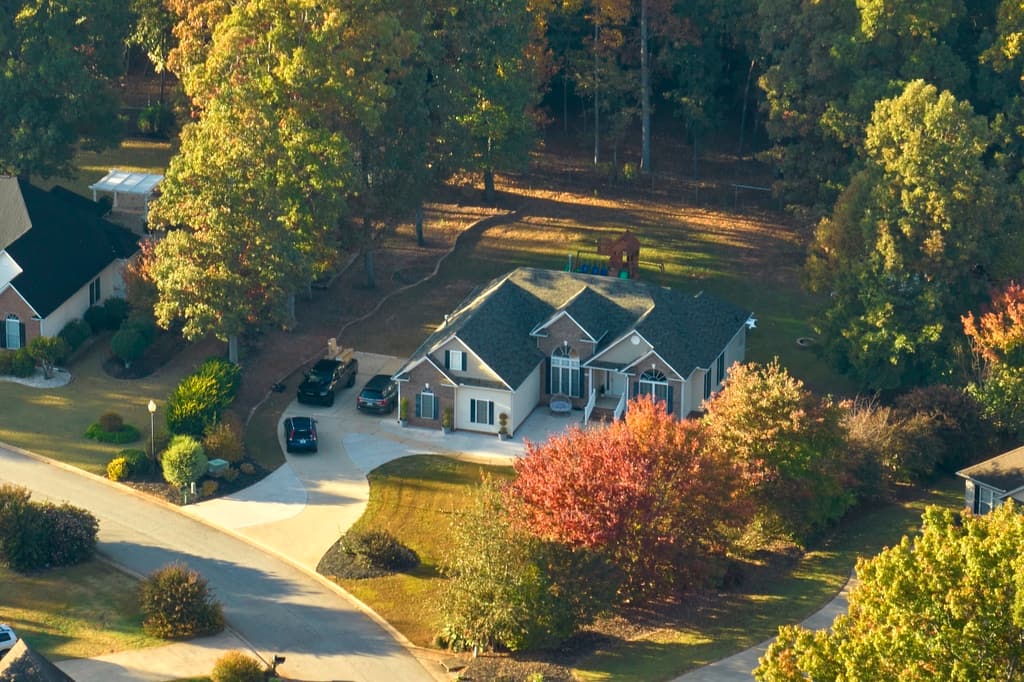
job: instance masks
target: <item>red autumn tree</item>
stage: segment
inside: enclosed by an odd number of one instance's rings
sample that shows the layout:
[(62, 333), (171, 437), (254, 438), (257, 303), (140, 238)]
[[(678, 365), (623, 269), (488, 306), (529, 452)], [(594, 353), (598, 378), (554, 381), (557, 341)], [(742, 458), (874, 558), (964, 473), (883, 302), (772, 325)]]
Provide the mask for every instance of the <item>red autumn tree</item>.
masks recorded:
[(976, 318), (973, 311), (962, 317), (965, 334), (969, 338), (976, 353), (987, 363), (1000, 363), (1016, 367), (1024, 366), (1024, 287), (1015, 282), (1011, 282), (1005, 288), (993, 292), (991, 303), (988, 310)]
[(542, 444), (527, 444), (527, 456), (514, 464), (518, 475), (506, 490), (513, 518), (542, 539), (603, 552), (624, 572), (626, 593), (630, 596), (664, 594), (690, 586), (705, 576), (713, 558), (724, 552), (723, 529), (743, 523), (747, 517), (740, 469), (727, 459), (709, 454), (702, 446), (695, 423), (678, 421), (646, 397), (631, 402), (625, 420), (590, 430), (575, 428)]

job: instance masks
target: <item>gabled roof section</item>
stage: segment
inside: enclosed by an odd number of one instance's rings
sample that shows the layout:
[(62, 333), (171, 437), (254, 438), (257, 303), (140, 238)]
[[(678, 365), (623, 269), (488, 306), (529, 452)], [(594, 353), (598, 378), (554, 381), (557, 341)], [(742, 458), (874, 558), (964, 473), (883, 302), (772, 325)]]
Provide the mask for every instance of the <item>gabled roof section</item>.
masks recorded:
[(656, 351), (681, 377), (687, 377), (696, 366), (708, 367), (749, 318), (748, 312), (706, 294), (697, 297), (632, 280), (530, 268), (520, 268), (489, 283), (457, 309), (415, 352), (401, 372), (407, 371), (432, 350), (456, 336), (509, 386), (517, 388), (543, 359), (533, 335), (560, 313), (569, 314), (598, 344), (598, 352), (635, 328), (654, 346)]
[(32, 226), (22, 196), (17, 178), (10, 176), (0, 176), (0, 249), (4, 249), (25, 233)]
[(21, 274), (22, 269), (5, 250), (0, 250), (0, 291), (6, 285), (10, 283), (17, 275)]
[(1024, 487), (1024, 447), (1020, 447), (956, 472), (959, 476), (972, 480), (1005, 493), (1013, 491)]
[(683, 377), (688, 377), (695, 368), (709, 368), (726, 346), (745, 324), (752, 313), (705, 292), (694, 296), (660, 288), (654, 295), (655, 304), (652, 310), (636, 325), (636, 329), (655, 349), (657, 353)]
[(67, 198), (66, 190), (44, 191), (23, 180), (17, 180), (19, 188), (32, 227), (7, 247), (7, 252), (23, 271), (12, 281), (26, 301), (45, 319), (65, 301), (116, 259), (130, 257), (138, 248), (138, 237), (129, 231), (104, 220), (75, 199)]

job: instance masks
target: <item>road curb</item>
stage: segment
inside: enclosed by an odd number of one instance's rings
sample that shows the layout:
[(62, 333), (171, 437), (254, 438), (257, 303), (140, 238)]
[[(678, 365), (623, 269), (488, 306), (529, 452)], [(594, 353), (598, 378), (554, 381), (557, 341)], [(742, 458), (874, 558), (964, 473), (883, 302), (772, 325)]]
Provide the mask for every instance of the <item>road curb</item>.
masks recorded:
[[(0, 446), (25, 457), (96, 481), (147, 502), (156, 504), (254, 547), (280, 560), (326, 587), (344, 599), (358, 611), (373, 621), (414, 658), (429, 675), (437, 680), (447, 682), (452, 677), (441, 674), (426, 662), (437, 663), (434, 658), (426, 656), (427, 651), (434, 655), (434, 651), (415, 645), (370, 607), (340, 586), (277, 550), (242, 534), (235, 530), (218, 525), (200, 516), (191, 514), (174, 504), (66, 463), (0, 441)], [(97, 553), (104, 561), (126, 574), (140, 579), (144, 578), (99, 552)], [(243, 642), (266, 664), (264, 657), (243, 637), (231, 628), (232, 632)]]

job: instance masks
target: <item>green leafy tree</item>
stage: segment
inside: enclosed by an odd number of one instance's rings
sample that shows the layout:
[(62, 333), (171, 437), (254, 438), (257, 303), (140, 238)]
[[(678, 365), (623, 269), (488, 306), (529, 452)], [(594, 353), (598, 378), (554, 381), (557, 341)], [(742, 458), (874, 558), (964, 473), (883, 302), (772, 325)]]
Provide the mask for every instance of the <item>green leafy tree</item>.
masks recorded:
[(497, 485), (488, 479), (477, 491), (468, 510), (452, 524), (453, 544), (442, 568), (449, 580), (441, 596), (442, 616), (441, 637), (452, 647), (458, 649), (503, 647), (515, 651), (552, 647), (565, 640), (609, 606), (615, 594), (617, 575), (600, 555), (584, 550), (573, 550), (563, 545), (545, 542), (515, 527), (510, 521)]
[(175, 487), (183, 488), (196, 481), (206, 473), (208, 466), (208, 460), (201, 444), (195, 438), (185, 435), (177, 435), (172, 438), (167, 448), (163, 453), (161, 459), (163, 474), (166, 481)]
[(832, 362), (871, 389), (888, 389), (934, 383), (954, 373), (960, 346), (959, 317), (982, 298), (986, 284), (979, 272), (997, 276), (997, 254), (1019, 229), (1006, 220), (1007, 185), (1001, 173), (986, 162), (986, 151), (992, 138), (984, 118), (975, 115), (970, 105), (921, 81), (914, 81), (896, 98), (879, 102), (867, 131), (865, 168), (856, 175), (838, 202), (831, 217), (819, 224), (807, 269), (813, 289), (831, 294), (831, 304), (817, 322)]
[(858, 582), (849, 596), (849, 614), (838, 616), (831, 629), (812, 632), (797, 626), (784, 626), (753, 674), (759, 682), (794, 682), (805, 680), (937, 680), (964, 682), (986, 679), (1024, 680), (1019, 651), (1024, 634), (1021, 585), (1022, 559), (1019, 550), (1024, 539), (1024, 517), (1011, 502), (984, 516), (963, 515), (931, 506), (924, 514), (921, 533), (869, 559), (859, 559), (856, 571)]
[(52, 378), (54, 365), (67, 357), (69, 350), (66, 341), (60, 337), (47, 337), (39, 336), (28, 343), (28, 351), (32, 358), (42, 366), (46, 379)]
[(766, 365), (748, 363), (732, 367), (721, 391), (705, 404), (707, 412), (701, 423), (708, 447), (744, 466), (753, 480), (752, 495), (763, 518), (782, 531), (799, 539), (806, 539), (841, 518), (855, 500), (847, 484), (843, 453), (845, 440), (840, 411), (830, 400), (817, 398), (797, 379), (791, 376), (775, 359)]
[(122, 52), (129, 25), (129, 14), (120, 0), (83, 0), (72, 3), (54, 3), (42, 0), (10, 0), (0, 12), (0, 128), (0, 173), (24, 176), (39, 175), (44, 177), (72, 175), (72, 158), (78, 148), (103, 149), (116, 143), (121, 133), (117, 80), (123, 69)]
[(133, 29), (128, 38), (128, 46), (138, 46), (144, 50), (154, 68), (160, 75), (160, 84), (159, 103), (163, 105), (169, 56), (174, 46), (173, 30), (178, 18), (167, 6), (163, 0), (132, 0), (131, 10), (135, 20)]
[(151, 338), (136, 324), (124, 324), (111, 338), (111, 350), (115, 356), (121, 359), (124, 364), (125, 368), (129, 368), (134, 361), (142, 357), (151, 342)]

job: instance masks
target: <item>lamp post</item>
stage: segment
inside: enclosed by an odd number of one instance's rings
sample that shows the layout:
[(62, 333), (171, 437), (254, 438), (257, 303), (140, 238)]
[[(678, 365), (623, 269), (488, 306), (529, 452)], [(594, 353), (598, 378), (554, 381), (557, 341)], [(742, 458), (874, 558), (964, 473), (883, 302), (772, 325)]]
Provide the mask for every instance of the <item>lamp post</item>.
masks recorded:
[(155, 415), (157, 408), (155, 401), (150, 399), (147, 406), (151, 419), (151, 451), (150, 458), (155, 461)]

